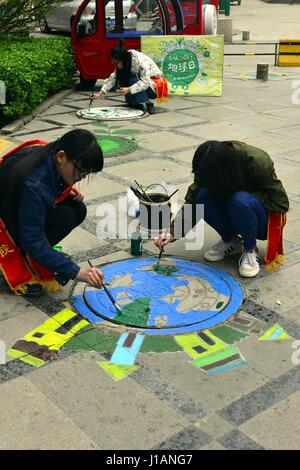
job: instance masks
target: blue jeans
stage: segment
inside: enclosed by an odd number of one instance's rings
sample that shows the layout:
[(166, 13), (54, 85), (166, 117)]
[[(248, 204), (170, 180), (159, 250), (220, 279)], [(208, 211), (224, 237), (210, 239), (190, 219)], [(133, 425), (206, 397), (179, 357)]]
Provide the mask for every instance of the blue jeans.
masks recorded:
[[(134, 94), (128, 93), (125, 96), (125, 101), (130, 105), (144, 104), (146, 102), (150, 100), (148, 99), (154, 99), (156, 98), (156, 94), (152, 89), (151, 87), (148, 87), (148, 89)], [(139, 81), (138, 76), (134, 75), (130, 77), (129, 83), (128, 87)]]
[(226, 200), (220, 200), (210, 195), (207, 189), (202, 188), (197, 195), (196, 202), (199, 204), (204, 204), (204, 220), (219, 233), (224, 242), (228, 242), (234, 235), (241, 234), (244, 244), (244, 248), (249, 251), (253, 249), (256, 245), (256, 239), (267, 240), (268, 217), (268, 213), (258, 198), (252, 194), (245, 191), (241, 191), (234, 193)]

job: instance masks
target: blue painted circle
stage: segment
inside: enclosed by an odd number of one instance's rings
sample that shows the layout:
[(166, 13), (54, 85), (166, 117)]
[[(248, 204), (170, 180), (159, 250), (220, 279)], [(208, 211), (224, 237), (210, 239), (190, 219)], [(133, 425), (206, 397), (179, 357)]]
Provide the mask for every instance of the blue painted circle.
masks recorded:
[(140, 329), (145, 334), (154, 335), (181, 334), (210, 328), (227, 320), (236, 313), (243, 301), (243, 291), (238, 282), (226, 272), (206, 264), (175, 257), (167, 257), (168, 262), (175, 266), (176, 271), (167, 276), (153, 271), (152, 267), (156, 265), (158, 259), (150, 258), (143, 258), (129, 259), (111, 263), (101, 267), (110, 291), (122, 309), (124, 309), (138, 299), (144, 298), (149, 303), (150, 311), (143, 325), (135, 324), (135, 319), (130, 320), (130, 324), (123, 322), (107, 295), (104, 291), (87, 288), (84, 295), (78, 295), (74, 297), (74, 304), (77, 311), (90, 321), (94, 323), (100, 323), (105, 320)]

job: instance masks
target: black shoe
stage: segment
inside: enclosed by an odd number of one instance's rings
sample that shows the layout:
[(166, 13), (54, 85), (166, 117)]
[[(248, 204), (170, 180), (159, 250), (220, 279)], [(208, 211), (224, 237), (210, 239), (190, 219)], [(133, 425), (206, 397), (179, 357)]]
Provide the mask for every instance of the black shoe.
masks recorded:
[(44, 290), (42, 285), (40, 284), (28, 284), (27, 286), (26, 284), (27, 290), (27, 292), (22, 296), (29, 298), (39, 298), (44, 294)]
[(132, 104), (131, 107), (138, 110), (144, 111), (144, 106), (143, 104), (135, 103), (137, 104)]
[(149, 114), (155, 114), (156, 111), (154, 107), (154, 104), (150, 102), (151, 103), (146, 103), (146, 109)]
[(144, 106), (143, 104), (133, 103), (126, 103), (122, 105), (124, 107), (134, 109), (140, 110), (144, 111)]

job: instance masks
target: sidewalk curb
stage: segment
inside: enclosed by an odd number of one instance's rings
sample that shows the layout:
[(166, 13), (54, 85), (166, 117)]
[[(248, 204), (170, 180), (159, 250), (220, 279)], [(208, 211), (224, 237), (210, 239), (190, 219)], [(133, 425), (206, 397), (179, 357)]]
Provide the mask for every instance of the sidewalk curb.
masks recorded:
[(37, 116), (58, 102), (65, 98), (73, 92), (75, 88), (70, 88), (72, 89), (63, 90), (57, 93), (49, 98), (37, 107), (33, 112), (18, 119), (9, 124), (1, 129), (0, 130), (0, 135), (6, 135), (11, 134), (15, 132), (24, 126), (31, 121)]

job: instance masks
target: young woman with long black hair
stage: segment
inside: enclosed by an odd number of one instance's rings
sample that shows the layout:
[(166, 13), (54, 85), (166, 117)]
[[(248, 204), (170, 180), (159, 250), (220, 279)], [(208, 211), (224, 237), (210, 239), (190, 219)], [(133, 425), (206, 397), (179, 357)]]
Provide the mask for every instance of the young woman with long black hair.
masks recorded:
[[(220, 234), (221, 240), (207, 250), (203, 257), (209, 261), (218, 261), (229, 255), (241, 253), (239, 264), (239, 272), (241, 276), (250, 277), (257, 275), (260, 269), (257, 256), (258, 252), (255, 239), (268, 240), (268, 244), (264, 259), (266, 269), (270, 271), (278, 269), (279, 265), (283, 263), (282, 231), (286, 221), (286, 213), (289, 208), (289, 201), (285, 190), (281, 182), (276, 175), (273, 162), (268, 154), (262, 149), (237, 141), (207, 141), (198, 147), (194, 155), (192, 166), (192, 170), (194, 174), (194, 182), (189, 188), (185, 198), (186, 204), (204, 204), (204, 220)], [(176, 217), (167, 236), (161, 235), (155, 240), (155, 244), (161, 248), (175, 239), (173, 230), (184, 217), (184, 207)], [(195, 210), (193, 220), (185, 222), (190, 230), (197, 222)]]
[(91, 99), (95, 99), (104, 95), (113, 88), (117, 88), (124, 97), (128, 106), (141, 110), (145, 109), (150, 114), (155, 114), (155, 109), (151, 99), (158, 99), (158, 101), (163, 101), (167, 99), (168, 93), (168, 86), (162, 72), (151, 58), (141, 52), (132, 49), (128, 51), (124, 46), (124, 40), (120, 40), (119, 45), (112, 48), (110, 55), (112, 63), (116, 68), (114, 72), (105, 81), (100, 91), (91, 95)]
[(86, 218), (86, 209), (82, 194), (72, 186), (91, 173), (101, 172), (103, 165), (103, 154), (93, 134), (86, 130), (74, 129), (56, 141), (48, 144), (42, 141), (29, 141), (14, 149), (0, 159), (0, 267), (10, 287), (15, 293), (31, 296), (40, 296), (44, 289), (52, 291), (58, 287), (58, 283), (64, 285), (71, 279), (77, 279), (96, 287), (102, 287), (103, 274), (96, 268), (81, 268), (68, 257), (53, 248)]

